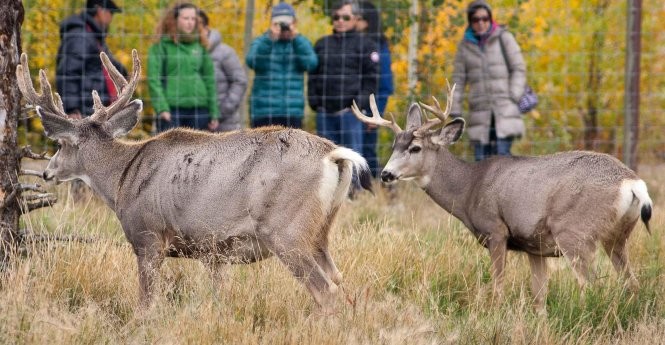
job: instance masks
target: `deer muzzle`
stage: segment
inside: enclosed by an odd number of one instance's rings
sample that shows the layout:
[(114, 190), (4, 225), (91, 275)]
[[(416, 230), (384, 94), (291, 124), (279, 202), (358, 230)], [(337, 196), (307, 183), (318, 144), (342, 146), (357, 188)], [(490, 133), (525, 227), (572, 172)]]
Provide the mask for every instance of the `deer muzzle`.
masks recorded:
[(383, 182), (388, 183), (393, 182), (398, 178), (392, 172), (385, 170), (384, 169), (381, 173), (381, 178)]

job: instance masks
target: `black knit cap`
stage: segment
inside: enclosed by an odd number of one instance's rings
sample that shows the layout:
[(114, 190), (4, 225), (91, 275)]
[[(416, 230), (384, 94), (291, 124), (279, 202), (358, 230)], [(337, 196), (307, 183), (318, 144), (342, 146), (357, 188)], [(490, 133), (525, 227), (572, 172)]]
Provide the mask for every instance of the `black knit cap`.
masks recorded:
[(86, 3), (86, 9), (95, 9), (96, 5), (103, 9), (105, 9), (111, 12), (112, 13), (118, 13), (122, 12), (122, 9), (115, 4), (116, 3), (111, 0), (87, 0)]
[(468, 5), (467, 10), (467, 19), (469, 23), (471, 22), (471, 18), (475, 12), (479, 9), (484, 9), (488, 12), (490, 19), (491, 22), (493, 18), (492, 15), (491, 7), (486, 1), (480, 0), (475, 0), (477, 1), (473, 1)]

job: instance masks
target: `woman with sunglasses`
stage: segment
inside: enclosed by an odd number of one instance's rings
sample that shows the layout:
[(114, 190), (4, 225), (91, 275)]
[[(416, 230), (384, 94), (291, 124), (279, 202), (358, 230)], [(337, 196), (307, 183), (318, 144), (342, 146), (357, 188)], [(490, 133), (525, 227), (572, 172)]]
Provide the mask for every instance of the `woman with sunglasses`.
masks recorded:
[(457, 84), (450, 116), (461, 116), (463, 99), (468, 86), (468, 116), (466, 117), (469, 137), (474, 148), (475, 161), (480, 161), (492, 155), (509, 155), (514, 138), (521, 137), (525, 131), (525, 125), (518, 107), (519, 100), (524, 92), (526, 84), (526, 69), (520, 48), (513, 35), (493, 20), (491, 8), (487, 1), (472, 1), (467, 8), (468, 26), (458, 47), (454, 63), (453, 81)]

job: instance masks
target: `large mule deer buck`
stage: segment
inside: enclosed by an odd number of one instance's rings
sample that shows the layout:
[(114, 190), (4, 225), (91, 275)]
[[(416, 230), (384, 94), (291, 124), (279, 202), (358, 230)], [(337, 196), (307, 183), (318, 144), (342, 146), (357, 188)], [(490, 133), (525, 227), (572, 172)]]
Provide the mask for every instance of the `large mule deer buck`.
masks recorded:
[[(447, 110), (442, 110), (435, 98), (432, 106), (414, 103), (408, 109), (406, 130), (402, 130), (395, 122), (382, 119), (371, 96), (372, 117), (364, 116), (354, 104), (354, 113), (363, 122), (391, 128), (396, 134), (392, 154), (381, 174), (382, 181), (390, 183), (400, 180), (414, 180), (438, 205), (463, 222), (483, 246), (489, 250), (495, 295), (500, 295), (507, 250), (526, 252), (531, 266), (534, 305), (538, 311), (544, 313), (548, 277), (546, 257), (564, 256), (569, 260), (581, 287), (591, 278), (589, 267), (594, 257), (597, 242), (601, 243), (618, 272), (625, 275), (630, 285), (637, 288), (637, 281), (629, 266), (625, 243), (640, 217), (647, 227), (651, 216), (652, 204), (646, 185), (637, 175), (618, 160), (606, 154), (580, 151), (574, 151), (536, 157), (496, 157), (476, 163), (468, 163), (450, 153), (446, 147), (458, 141), (466, 123), (461, 117), (446, 123), (453, 97), (454, 86), (449, 88)], [(421, 106), (437, 117), (424, 120)]]
[(133, 72), (128, 82), (114, 67), (103, 52), (99, 56), (120, 93), (116, 101), (107, 107), (102, 104), (97, 93), (93, 92), (94, 114), (78, 121), (67, 118), (58, 94), (53, 95), (44, 71), (40, 71), (41, 94), (37, 94), (30, 78), (26, 53), (22, 54), (17, 73), (19, 87), (29, 103), (35, 105), (48, 137), (58, 141), (60, 147), (43, 173), (47, 180), (67, 181), (79, 178), (86, 182), (116, 214), (137, 258), (140, 284), (140, 301), (148, 304), (158, 270), (165, 257), (188, 257), (201, 259), (212, 265), (254, 262), (275, 255), (302, 281), (318, 304), (328, 310), (342, 277), (332, 260), (328, 246), (328, 234), (336, 214), (347, 194), (355, 170), (365, 190), (371, 188), (369, 169), (364, 159), (351, 150), (337, 146), (330, 141), (300, 130), (275, 127), (218, 134), (207, 133), (186, 129), (175, 129), (144, 141), (132, 142), (118, 140), (137, 124), (143, 102), (131, 99), (140, 77), (141, 66), (137, 51), (133, 50)]

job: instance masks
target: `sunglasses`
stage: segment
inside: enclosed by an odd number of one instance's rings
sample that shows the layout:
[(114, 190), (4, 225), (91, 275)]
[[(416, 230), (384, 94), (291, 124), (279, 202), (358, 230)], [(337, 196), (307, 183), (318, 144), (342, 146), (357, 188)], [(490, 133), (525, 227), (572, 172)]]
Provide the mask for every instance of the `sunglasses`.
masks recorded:
[(487, 16), (482, 16), (484, 17), (472, 17), (471, 19), (471, 23), (478, 23), (482, 21), (483, 22), (489, 22), (490, 20), (491, 19)]
[(353, 18), (349, 15), (340, 15), (336, 14), (332, 16), (333, 21), (337, 21), (341, 19), (344, 21), (349, 21)]

